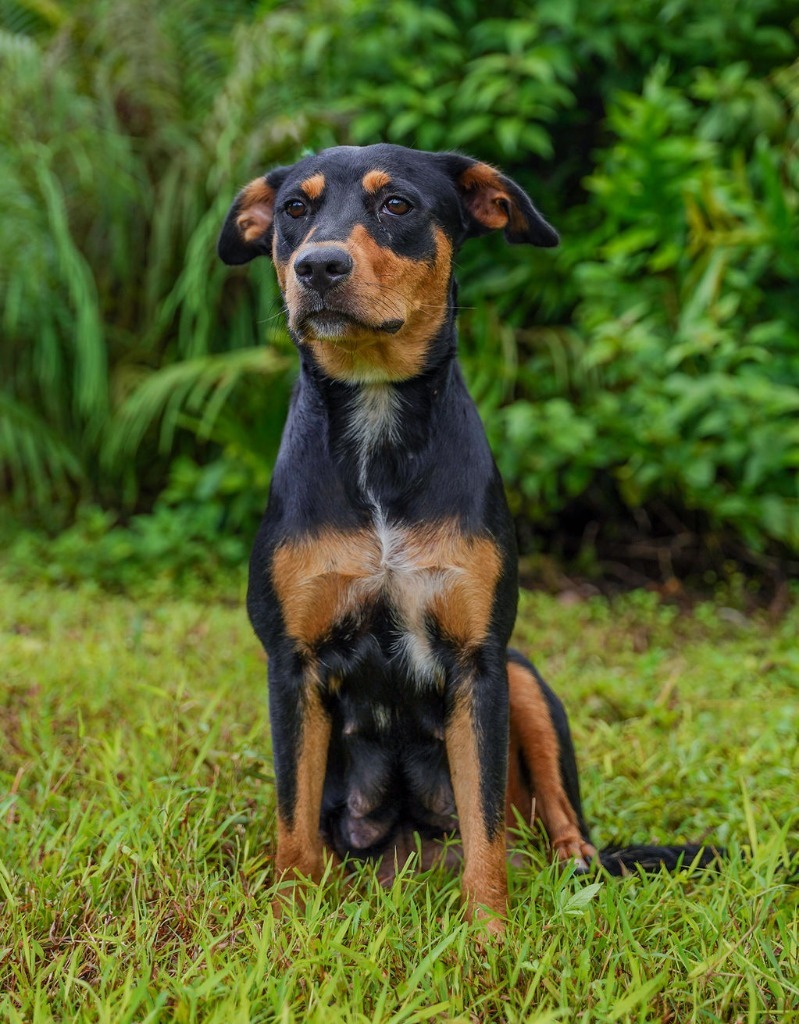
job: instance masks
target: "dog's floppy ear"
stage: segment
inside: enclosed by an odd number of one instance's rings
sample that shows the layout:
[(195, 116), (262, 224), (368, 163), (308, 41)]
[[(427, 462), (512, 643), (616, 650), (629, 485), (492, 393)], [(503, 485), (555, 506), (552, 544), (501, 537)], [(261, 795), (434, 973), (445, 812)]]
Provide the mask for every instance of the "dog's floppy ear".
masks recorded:
[(276, 193), (289, 171), (290, 167), (280, 167), (254, 180), (239, 192), (228, 212), (217, 243), (217, 253), (226, 264), (233, 265), (243, 264), (260, 255), (271, 256)]
[(490, 165), (459, 154), (445, 153), (439, 157), (455, 185), (460, 198), (465, 230), (464, 238), (479, 236), (493, 230), (502, 229), (507, 241), (514, 244), (529, 244), (551, 248), (559, 243), (559, 235), (538, 211), (522, 188)]

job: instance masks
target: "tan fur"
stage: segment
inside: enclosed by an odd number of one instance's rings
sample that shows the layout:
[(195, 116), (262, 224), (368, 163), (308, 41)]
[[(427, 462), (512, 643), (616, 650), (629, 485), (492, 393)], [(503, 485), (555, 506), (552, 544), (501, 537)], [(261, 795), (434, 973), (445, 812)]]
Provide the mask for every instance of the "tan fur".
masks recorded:
[(314, 200), (319, 198), (324, 190), (325, 186), (325, 176), (320, 172), (318, 172), (301, 182), (299, 187), (306, 195), (309, 199)]
[(243, 189), (239, 203), (239, 211), (235, 221), (243, 241), (250, 243), (258, 239), (270, 228), (274, 217), (274, 209), (275, 191), (262, 177), (251, 182)]
[(496, 583), (501, 569), (501, 560), (496, 545), (486, 538), (466, 538), (447, 553), (448, 564), (455, 569), (457, 574), (448, 588), (437, 595), (431, 603), (430, 610), (440, 627), (443, 633), (464, 647), (472, 646), (483, 641), (488, 633)]
[(452, 783), (460, 826), (464, 857), (463, 891), (469, 915), (480, 914), (480, 907), (486, 908), (494, 916), (485, 922), (489, 930), (502, 931), (507, 899), (507, 879), (505, 835), (501, 828), (494, 837), (489, 836), (481, 796), (481, 784), (476, 730), (470, 702), (462, 699), (455, 708), (447, 725), (445, 739)]
[(488, 164), (477, 163), (462, 173), (459, 178), (459, 184), (465, 192), (465, 204), (473, 216), (488, 229), (504, 229), (511, 219), (515, 228), (519, 229), (524, 227), (524, 219), (518, 212), (509, 193), (503, 186), (499, 172)]
[(310, 671), (306, 680), (303, 696), (305, 703), (296, 778), (297, 793), (293, 819), (290, 823), (278, 816), (278, 846), (275, 866), (278, 873), (293, 871), (319, 882), (323, 868), (323, 847), (319, 829), (319, 821), (331, 725), (320, 701), (318, 679), (315, 671)]
[(374, 194), (391, 184), (391, 177), (385, 172), (381, 170), (375, 169), (366, 173), (362, 180), (362, 184), (363, 188), (367, 193)]
[(347, 533), (328, 530), (310, 540), (304, 540), (280, 546), (275, 553), (272, 565), (272, 576), (286, 630), (291, 637), (305, 647), (310, 647), (328, 633), (332, 626), (345, 612), (350, 602), (350, 592), (357, 583), (376, 570), (377, 554), (366, 530)]
[(463, 646), (474, 646), (483, 640), (488, 630), (495, 589), (500, 570), (500, 557), (494, 542), (485, 537), (466, 537), (452, 520), (415, 528), (379, 524), (373, 529), (344, 532), (329, 530), (312, 538), (282, 545), (273, 557), (272, 575), (287, 632), (302, 648), (311, 648), (346, 616), (362, 618), (380, 597), (384, 599), (396, 610), (410, 635), (421, 645), (426, 645), (426, 617), (432, 617), (444, 633)]
[(496, 187), (499, 181), (500, 173), (495, 167), (483, 162), (477, 162), (463, 171), (459, 178), (459, 182), (462, 188), (468, 191), (492, 186)]
[(269, 206), (273, 206), (275, 197), (275, 191), (268, 183), (264, 177), (259, 177), (250, 182), (242, 191), (241, 206), (242, 209), (252, 205), (261, 204)]
[[(506, 824), (511, 827), (516, 823), (515, 806), (526, 821), (531, 822), (534, 800), (535, 815), (541, 819), (554, 849), (561, 860), (578, 857), (588, 860), (595, 854), (594, 848), (583, 841), (575, 813), (565, 792), (560, 775), (559, 744), (546, 701), (536, 681), (525, 667), (510, 661), (508, 668), (510, 713), (509, 779), (506, 804)], [(528, 766), (532, 781), (532, 792), (521, 777), (518, 765), (520, 753)]]
[[(399, 256), (390, 249), (379, 245), (362, 225), (356, 225), (349, 237), (341, 241), (305, 244), (294, 254), (288, 266), (282, 267), (276, 262), (279, 282), (285, 294), (291, 328), (298, 330), (297, 316), (302, 304), (302, 292), (293, 267), (299, 252), (306, 254), (313, 245), (336, 245), (349, 253), (354, 263), (352, 274), (338, 292), (337, 309), (354, 317), (364, 326), (353, 326), (345, 337), (325, 341), (301, 336), (301, 342), (309, 346), (316, 361), (329, 376), (339, 380), (372, 380), (399, 381), (417, 375), (422, 369), (429, 344), (440, 328), (446, 315), (452, 253), (452, 245), (439, 227), (434, 228), (436, 253), (431, 262), (417, 261)], [(379, 331), (380, 324), (393, 319), (404, 320), (404, 326), (393, 336)]]

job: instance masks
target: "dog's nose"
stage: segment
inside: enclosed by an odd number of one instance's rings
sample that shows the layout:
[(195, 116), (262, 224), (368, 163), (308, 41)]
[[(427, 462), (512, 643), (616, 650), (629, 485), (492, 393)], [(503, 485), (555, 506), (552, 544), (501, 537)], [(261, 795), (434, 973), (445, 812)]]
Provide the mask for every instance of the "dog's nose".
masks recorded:
[(345, 249), (333, 246), (310, 249), (298, 257), (294, 266), (295, 272), (301, 284), (322, 294), (347, 278), (353, 269), (353, 260)]

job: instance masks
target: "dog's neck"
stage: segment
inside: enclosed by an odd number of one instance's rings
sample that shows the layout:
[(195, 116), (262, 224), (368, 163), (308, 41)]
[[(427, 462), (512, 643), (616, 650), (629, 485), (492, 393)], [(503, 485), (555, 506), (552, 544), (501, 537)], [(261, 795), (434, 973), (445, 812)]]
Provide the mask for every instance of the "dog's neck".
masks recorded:
[(324, 419), (328, 444), (332, 455), (341, 465), (343, 473), (364, 493), (369, 492), (376, 480), (392, 481), (394, 486), (410, 485), (419, 470), (420, 456), (440, 434), (447, 417), (441, 416), (441, 407), (456, 393), (466, 395), (456, 358), (455, 305), (451, 303), (444, 323), (430, 343), (425, 369), (419, 375), (400, 381), (337, 381), (321, 372), (311, 353), (301, 347), (301, 388), (317, 415)]

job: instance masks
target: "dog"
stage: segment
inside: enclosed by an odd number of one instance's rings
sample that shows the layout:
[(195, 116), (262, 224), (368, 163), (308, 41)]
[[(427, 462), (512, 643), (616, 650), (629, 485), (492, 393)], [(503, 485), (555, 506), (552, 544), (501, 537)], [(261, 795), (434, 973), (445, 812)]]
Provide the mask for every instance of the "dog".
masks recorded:
[[(320, 880), (326, 847), (337, 859), (381, 859), (385, 878), (416, 849), (424, 868), (440, 856), (444, 837), (460, 837), (463, 862), (462, 887), (468, 914), (501, 933), (507, 900), (507, 829), (535, 811), (558, 859), (586, 872), (597, 856), (583, 817), (575, 755), (564, 706), (527, 659), (507, 648), (516, 616), (518, 591), (516, 538), (499, 473), (457, 361), (455, 255), (468, 239), (499, 230), (509, 243), (554, 247), (559, 237), (518, 184), (488, 164), (457, 153), (433, 153), (382, 144), (328, 149), (254, 179), (237, 194), (221, 230), (217, 252), (225, 263), (239, 266), (262, 254), (273, 261), (301, 364), (262, 522), (252, 551), (247, 604), (252, 626), (268, 654), (269, 702), (278, 806), (277, 873)], [(610, 872), (706, 858), (699, 846), (632, 848), (598, 855)]]

